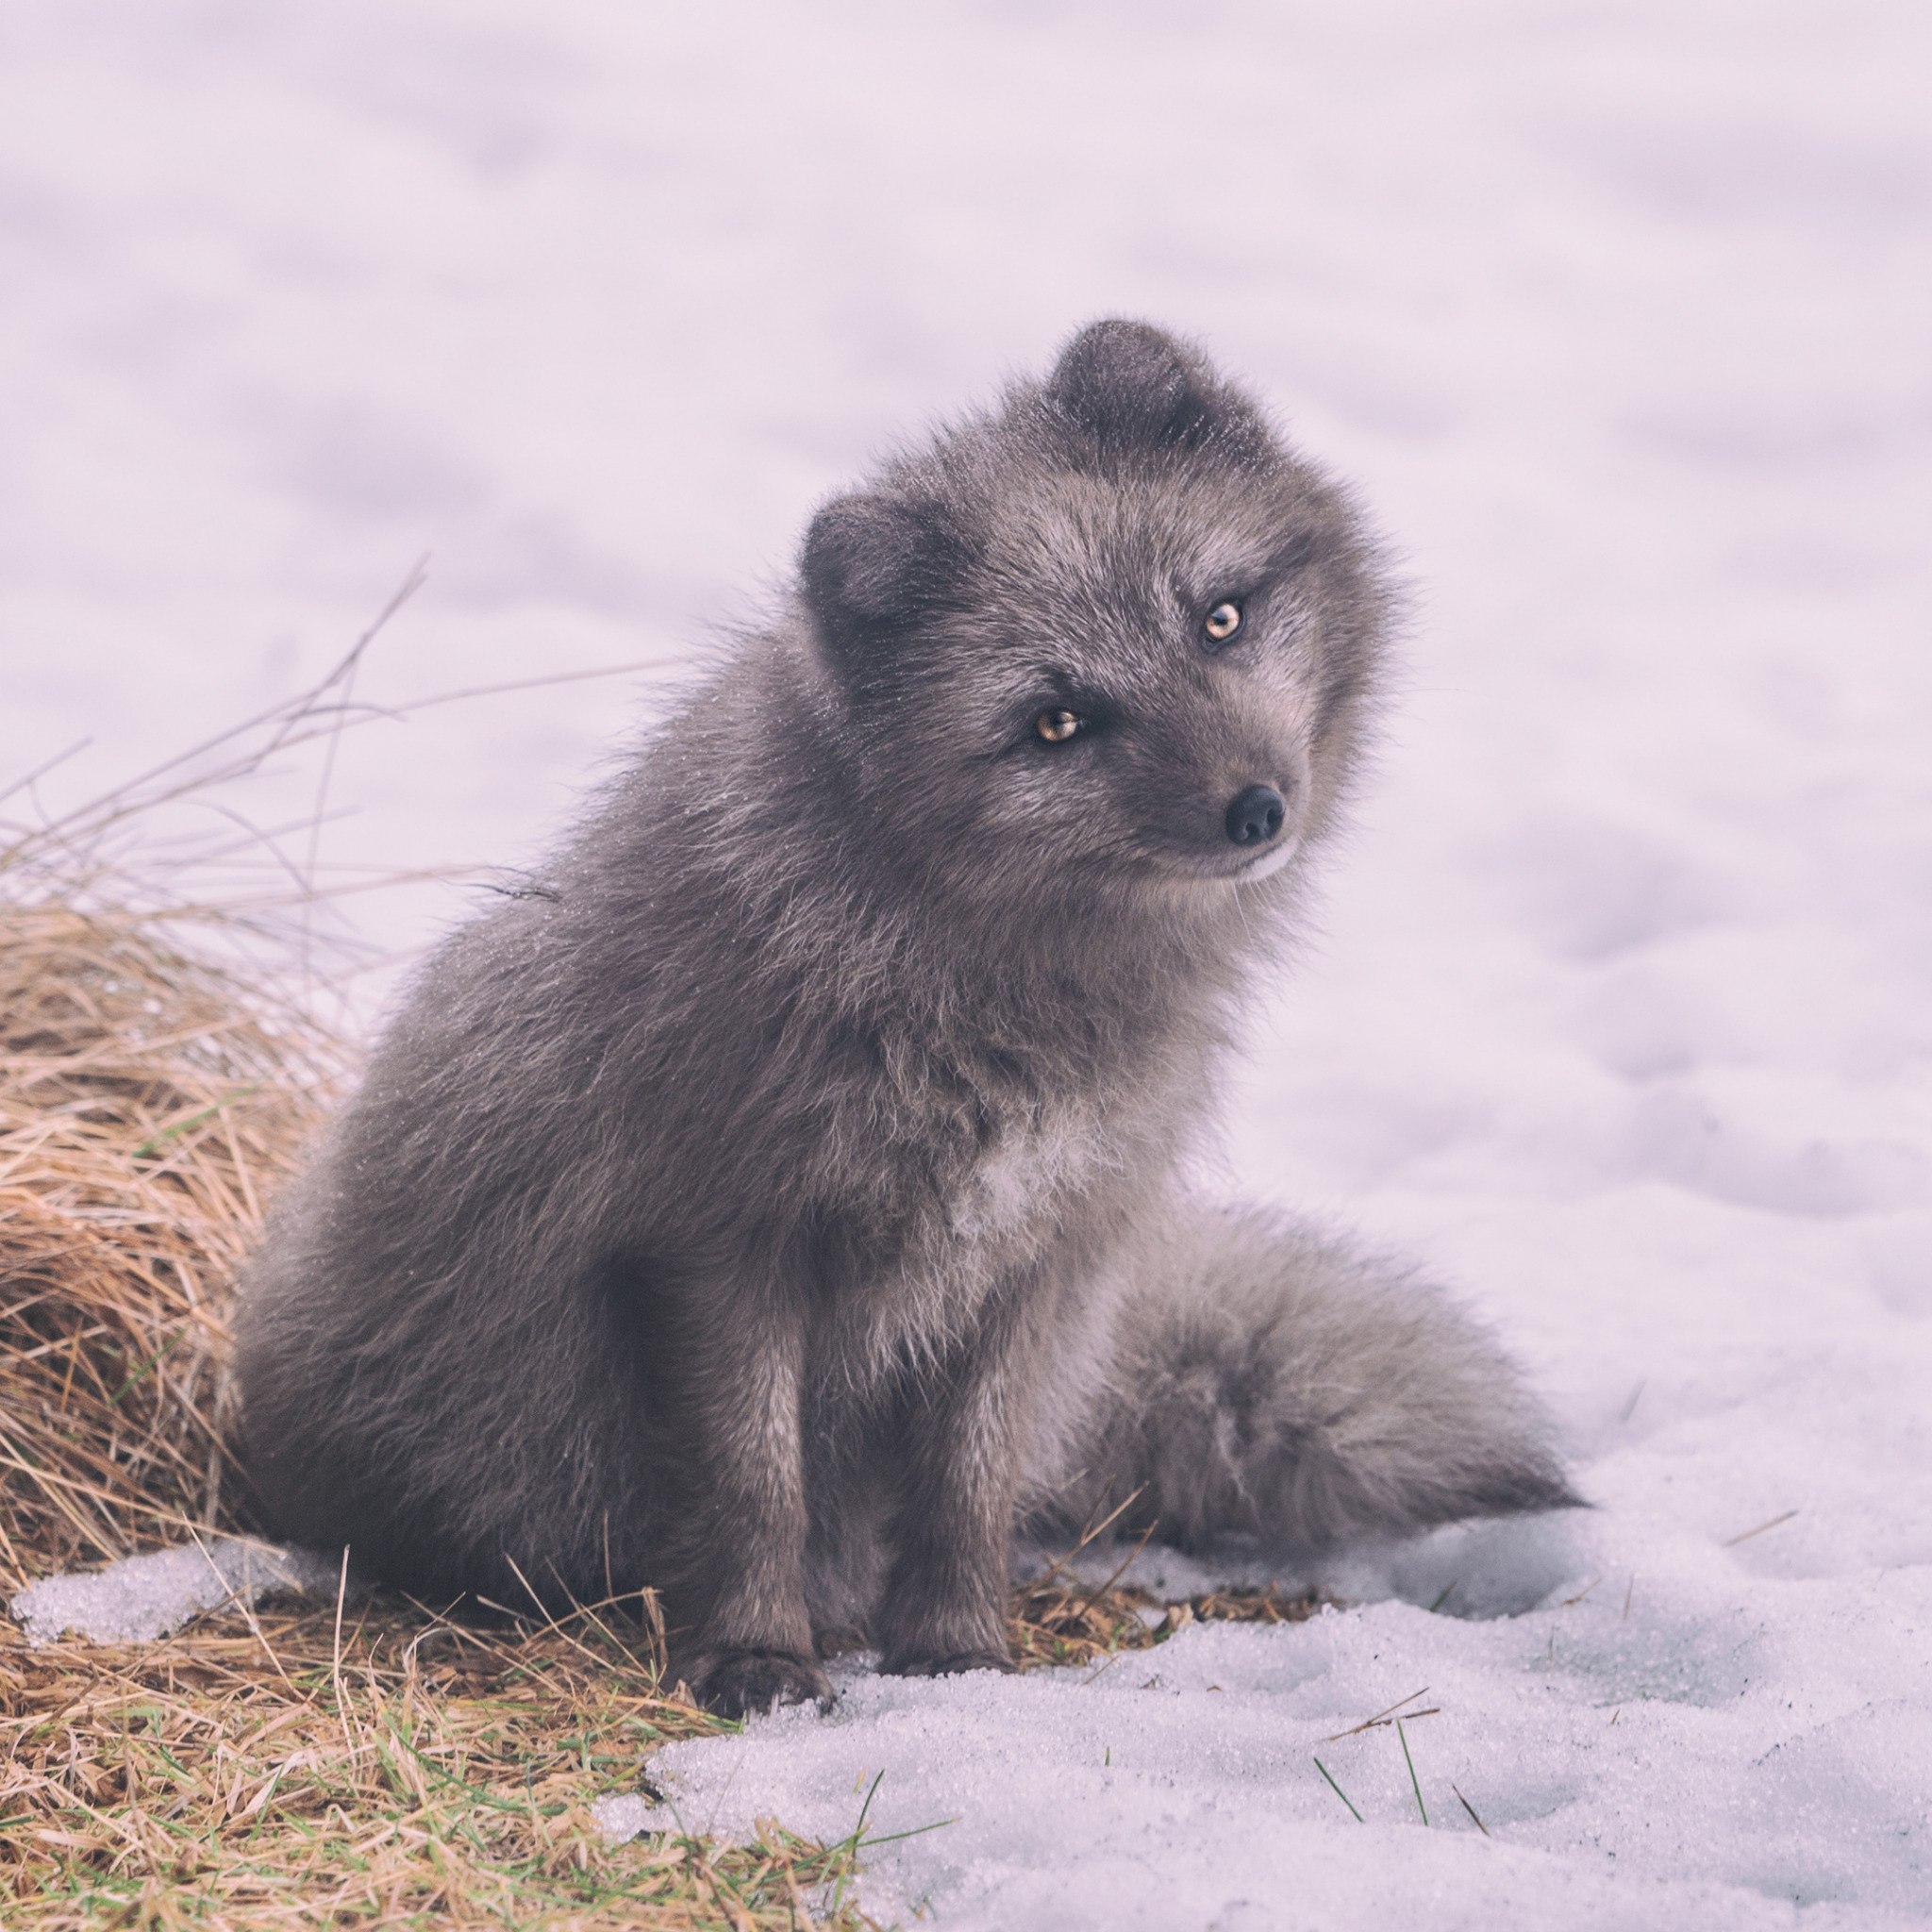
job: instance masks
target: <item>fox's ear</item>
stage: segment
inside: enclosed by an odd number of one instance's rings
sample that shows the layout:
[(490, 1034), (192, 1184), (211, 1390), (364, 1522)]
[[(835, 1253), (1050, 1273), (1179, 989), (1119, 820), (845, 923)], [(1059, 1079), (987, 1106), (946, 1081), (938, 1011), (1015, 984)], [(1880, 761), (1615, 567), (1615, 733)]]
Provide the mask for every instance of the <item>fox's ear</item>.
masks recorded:
[(1218, 433), (1246, 434), (1253, 425), (1252, 412), (1213, 380), (1192, 355), (1171, 336), (1148, 324), (1109, 318), (1090, 325), (1067, 346), (1047, 380), (1043, 395), (1053, 408), (1107, 447), (1197, 447)]
[(1174, 338), (1149, 325), (1120, 319), (1107, 319), (1091, 324), (1068, 343), (1044, 387), (1047, 402), (1079, 426), (1109, 442), (1184, 442), (1208, 414), (1207, 399), (1199, 392), (1189, 358)]
[(943, 506), (929, 498), (857, 494), (833, 499), (816, 514), (806, 535), (801, 562), (804, 594), (828, 648), (847, 668), (859, 669), (879, 655), (881, 647), (954, 602), (971, 558), (969, 547)]

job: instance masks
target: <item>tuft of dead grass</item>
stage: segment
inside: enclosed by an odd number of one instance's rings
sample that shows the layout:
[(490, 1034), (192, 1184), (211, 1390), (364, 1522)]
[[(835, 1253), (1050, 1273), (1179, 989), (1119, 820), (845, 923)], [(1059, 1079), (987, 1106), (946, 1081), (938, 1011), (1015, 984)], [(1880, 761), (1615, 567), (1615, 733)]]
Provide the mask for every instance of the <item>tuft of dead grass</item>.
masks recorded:
[(609, 1845), (590, 1807), (603, 1793), (649, 1790), (644, 1760), (664, 1742), (736, 1729), (663, 1692), (636, 1624), (607, 1605), (548, 1625), (481, 1629), (454, 1624), (408, 1603), (377, 1598), (339, 1624), (336, 1606), (221, 1615), (151, 1645), (25, 1644), (16, 1632), (0, 1633), (0, 1918), (24, 1932), (75, 1932), (105, 1925), (172, 1928), (472, 1925), (742, 1932), (816, 1924), (858, 1932), (874, 1925), (848, 1895), (865, 1840), (860, 1830), (827, 1847), (764, 1822), (751, 1844), (724, 1847), (696, 1835), (665, 1806), (662, 1828), (626, 1844)]
[(1019, 1669), (1087, 1665), (1104, 1656), (1152, 1647), (1196, 1621), (1287, 1623), (1307, 1621), (1329, 1601), (1314, 1593), (1291, 1593), (1275, 1584), (1250, 1588), (1233, 1587), (1177, 1601), (1163, 1601), (1144, 1589), (1123, 1581), (1153, 1535), (1151, 1524), (1101, 1583), (1090, 1586), (1074, 1576), (1069, 1566), (1108, 1534), (1142, 1493), (1137, 1490), (1108, 1512), (1091, 1519), (1073, 1546), (1037, 1575), (1017, 1585), (1009, 1600), (1009, 1641)]
[(58, 904), (0, 905), (0, 1588), (9, 1592), (32, 1576), (180, 1539), (187, 1525), (229, 1526), (234, 1494), (222, 1444), (230, 1405), (226, 1364), (236, 1273), (259, 1229), (264, 1203), (317, 1124), (345, 1058), (308, 1014), (175, 941), (151, 915), (78, 910)]
[(1089, 1665), (1108, 1655), (1154, 1647), (1194, 1622), (1299, 1623), (1317, 1615), (1324, 1600), (1313, 1594), (1291, 1593), (1273, 1584), (1261, 1588), (1223, 1590), (1168, 1603), (1141, 1587), (1109, 1582), (1092, 1589), (1050, 1573), (1046, 1577), (1017, 1587), (1010, 1602), (1009, 1633), (1020, 1669)]

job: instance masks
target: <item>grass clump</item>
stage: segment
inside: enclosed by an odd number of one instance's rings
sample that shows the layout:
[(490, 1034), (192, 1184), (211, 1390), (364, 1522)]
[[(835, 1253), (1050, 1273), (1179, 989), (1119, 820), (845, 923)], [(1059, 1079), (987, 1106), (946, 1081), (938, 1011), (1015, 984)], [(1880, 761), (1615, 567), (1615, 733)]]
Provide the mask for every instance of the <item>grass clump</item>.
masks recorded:
[(1318, 1613), (1324, 1600), (1314, 1594), (1287, 1592), (1278, 1586), (1223, 1590), (1169, 1602), (1140, 1587), (1111, 1582), (1091, 1588), (1051, 1573), (1015, 1589), (1010, 1605), (1009, 1633), (1020, 1669), (1087, 1665), (1113, 1653), (1151, 1648), (1195, 1622), (1303, 1623)]
[(162, 1642), (121, 1647), (61, 1642), (32, 1649), (14, 1632), (0, 1639), (0, 1923), (44, 1932), (113, 1925), (197, 1928), (447, 1925), (716, 1928), (721, 1932), (821, 1924), (856, 1932), (873, 1924), (847, 1895), (864, 1842), (858, 1834), (827, 1847), (764, 1822), (749, 1844), (722, 1847), (691, 1833), (664, 1807), (664, 1829), (613, 1846), (590, 1808), (600, 1794), (644, 1790), (646, 1758), (664, 1742), (736, 1729), (660, 1692), (653, 1657), (640, 1653), (615, 1607), (602, 1606), (558, 1624), (485, 1629), (455, 1624), (404, 1602), (377, 1598), (339, 1624), (335, 1606), (219, 1615)]
[(300, 1009), (173, 942), (150, 916), (0, 902), (0, 1587), (12, 1591), (31, 1576), (180, 1539), (186, 1526), (226, 1526), (236, 1495), (223, 1443), (229, 1416), (229, 1321), (238, 1269), (259, 1229), (264, 1204), (319, 1119), (345, 1057)]
[(1136, 1491), (1105, 1515), (1090, 1521), (1074, 1545), (1037, 1575), (1016, 1586), (1009, 1603), (1009, 1639), (1019, 1669), (1087, 1665), (1103, 1657), (1157, 1645), (1195, 1621), (1300, 1623), (1317, 1614), (1326, 1599), (1313, 1593), (1287, 1591), (1278, 1585), (1227, 1588), (1175, 1601), (1162, 1600), (1144, 1589), (1123, 1581), (1153, 1535), (1152, 1524), (1100, 1583), (1089, 1586), (1072, 1574), (1071, 1565), (1108, 1535), (1142, 1492)]

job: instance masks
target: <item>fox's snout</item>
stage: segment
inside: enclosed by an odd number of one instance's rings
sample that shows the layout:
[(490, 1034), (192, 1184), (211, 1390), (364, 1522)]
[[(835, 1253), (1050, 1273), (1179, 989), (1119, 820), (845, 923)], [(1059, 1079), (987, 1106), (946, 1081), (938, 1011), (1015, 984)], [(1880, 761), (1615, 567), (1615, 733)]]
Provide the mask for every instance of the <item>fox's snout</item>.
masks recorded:
[(1238, 793), (1227, 808), (1224, 821), (1227, 838), (1238, 846), (1252, 847), (1270, 843), (1279, 834), (1286, 820), (1287, 804), (1281, 793), (1269, 784), (1251, 784)]

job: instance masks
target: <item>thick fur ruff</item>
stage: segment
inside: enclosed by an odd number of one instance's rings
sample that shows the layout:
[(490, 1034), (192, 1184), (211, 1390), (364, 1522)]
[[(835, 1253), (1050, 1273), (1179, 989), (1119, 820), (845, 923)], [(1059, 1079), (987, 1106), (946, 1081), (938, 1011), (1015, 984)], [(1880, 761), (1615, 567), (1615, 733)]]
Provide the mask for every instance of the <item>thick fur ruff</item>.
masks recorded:
[(1142, 1484), (1162, 1533), (1199, 1542), (1230, 1528), (1297, 1543), (1571, 1501), (1536, 1414), (1492, 1345), (1428, 1291), (1280, 1224), (1204, 1215), (1174, 1192), (1246, 993), (1274, 976), (1312, 854), (1336, 821), (1374, 693), (1388, 604), (1374, 551), (1348, 500), (1189, 348), (1144, 325), (1104, 322), (1077, 336), (1054, 369), (821, 509), (806, 538), (796, 599), (729, 654), (607, 788), (552, 864), (447, 941), (420, 970), (312, 1170), (281, 1205), (248, 1286), (239, 1343), (247, 1465), (267, 1526), (428, 1596), (557, 1602), (653, 1585), (666, 1593), (681, 1669), (722, 1709), (825, 1694), (815, 1649), (862, 1624), (896, 1671), (1001, 1663), (1009, 1541), (1021, 1511), (1067, 1520)]

